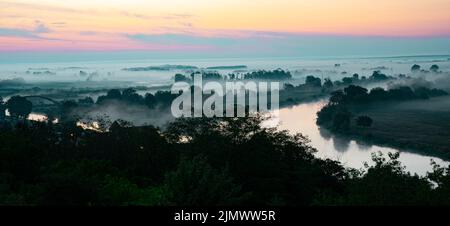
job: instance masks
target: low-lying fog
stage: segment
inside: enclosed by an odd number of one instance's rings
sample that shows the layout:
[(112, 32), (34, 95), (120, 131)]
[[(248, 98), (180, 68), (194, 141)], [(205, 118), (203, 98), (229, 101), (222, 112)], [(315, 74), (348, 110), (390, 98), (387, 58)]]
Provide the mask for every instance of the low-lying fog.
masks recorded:
[[(103, 95), (110, 89), (132, 87), (141, 95), (149, 92), (153, 93), (159, 90), (168, 90), (174, 81), (174, 75), (178, 73), (188, 75), (194, 71), (202, 70), (217, 71), (223, 75), (231, 73), (239, 74), (259, 70), (274, 70), (280, 68), (291, 72), (294, 79), (287, 81), (293, 85), (304, 84), (306, 76), (311, 75), (324, 79), (329, 78), (333, 81), (340, 80), (344, 77), (350, 77), (355, 73), (368, 78), (376, 69), (389, 76), (398, 77), (410, 77), (410, 79), (399, 79), (394, 82), (370, 84), (368, 89), (378, 86), (385, 88), (398, 85), (419, 86), (442, 89), (450, 91), (450, 56), (426, 56), (418, 57), (367, 58), (351, 59), (299, 59), (289, 58), (279, 59), (224, 59), (202, 60), (157, 60), (94, 62), (23, 64), (0, 64), (0, 96), (5, 100), (14, 95), (40, 95), (57, 100), (67, 100), (91, 97), (96, 100), (98, 96)], [(111, 102), (106, 105), (101, 105), (89, 108), (80, 108), (73, 111), (81, 117), (80, 123), (86, 122), (85, 126), (101, 118), (111, 121), (120, 119), (130, 122), (135, 125), (143, 125), (150, 124), (158, 126), (162, 126), (172, 119), (172, 114), (147, 108), (143, 106), (132, 106), (117, 102)], [(312, 138), (312, 145), (321, 150), (318, 154), (326, 157), (341, 156), (342, 151), (339, 145), (339, 139), (325, 139), (315, 123), (315, 114), (324, 103), (324, 99), (313, 103), (300, 105), (281, 111), (292, 116), (281, 118), (282, 124), (281, 128), (288, 129), (292, 132), (301, 132)], [(353, 145), (343, 158), (351, 167), (359, 167), (362, 161), (369, 160), (371, 152), (382, 150), (396, 151), (392, 149), (375, 146), (370, 146), (370, 153), (364, 145)], [(429, 169), (429, 158), (414, 154), (406, 154), (402, 159), (410, 171), (422, 174)], [(429, 102), (414, 106), (439, 111), (442, 107), (442, 103)], [(38, 114), (31, 114), (30, 119), (41, 120), (46, 117)], [(438, 73), (429, 73), (431, 65), (439, 65)], [(422, 69), (413, 73), (410, 68), (415, 64), (420, 65)]]
[[(307, 74), (325, 78), (329, 77), (334, 80), (357, 73), (361, 76), (369, 76), (375, 69), (389, 75), (408, 74), (412, 65), (417, 64), (427, 71), (433, 64), (437, 64), (442, 71), (450, 71), (450, 56), (428, 56), (426, 57), (403, 57), (381, 58), (339, 59), (297, 59), (293, 58), (239, 59), (188, 60), (152, 60), (126, 61), (54, 63), (0, 64), (0, 80), (22, 78), (28, 83), (65, 82), (73, 82), (72, 87), (113, 86), (117, 86), (121, 83), (147, 86), (162, 86), (172, 84), (174, 73), (188, 73), (194, 70), (211, 68), (222, 73), (241, 72), (265, 69), (272, 70), (279, 68), (291, 71), (295, 79), (303, 82)], [(150, 68), (147, 70), (123, 70), (131, 68)], [(222, 66), (247, 66), (245, 67), (224, 67)], [(181, 67), (166, 67), (170, 65), (183, 66)]]

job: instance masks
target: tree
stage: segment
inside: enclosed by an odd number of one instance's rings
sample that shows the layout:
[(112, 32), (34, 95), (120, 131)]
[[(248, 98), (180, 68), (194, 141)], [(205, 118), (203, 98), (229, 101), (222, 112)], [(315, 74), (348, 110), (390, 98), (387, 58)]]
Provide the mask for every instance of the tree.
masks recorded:
[(150, 93), (146, 93), (144, 99), (144, 103), (147, 107), (151, 108), (155, 107), (156, 103), (156, 99), (154, 95)]
[(61, 116), (60, 120), (64, 122), (68, 122), (74, 120), (73, 116), (72, 114), (74, 109), (78, 107), (78, 103), (72, 100), (67, 100), (62, 103), (60, 107), (61, 111)]
[(105, 101), (112, 100), (120, 100), (122, 96), (122, 93), (117, 89), (112, 89), (108, 91), (106, 95), (99, 96), (97, 100), (97, 104), (101, 104), (105, 102)]
[(5, 113), (6, 107), (2, 97), (0, 95), (0, 120), (3, 120), (5, 117)]
[(8, 100), (6, 104), (9, 112), (11, 116), (19, 118), (27, 118), (30, 113), (31, 113), (32, 109), (32, 102), (28, 101), (26, 98), (19, 96), (13, 96)]
[(318, 87), (322, 86), (321, 85), (321, 79), (319, 78), (317, 78), (311, 75), (307, 76), (306, 79), (305, 84), (308, 85)]
[[(170, 105), (172, 102), (179, 94), (173, 94), (169, 91), (164, 91), (158, 90), (154, 95), (156, 102), (157, 106), (159, 103), (160, 105), (165, 107)], [(192, 91), (192, 88), (191, 89)]]
[(129, 103), (139, 104), (143, 102), (144, 100), (144, 98), (136, 92), (136, 90), (132, 88), (126, 88), (128, 89), (123, 90), (121, 99)]
[(415, 64), (411, 67), (411, 71), (413, 72), (417, 72), (420, 71), (421, 67), (420, 65)]
[(79, 99), (78, 102), (80, 104), (90, 105), (94, 104), (94, 100), (90, 97), (84, 97), (86, 98)]
[(121, 94), (120, 90), (116, 89), (112, 89), (107, 92), (107, 97), (111, 99), (119, 99), (121, 98)]
[(176, 171), (167, 174), (165, 182), (164, 193), (170, 205), (202, 206), (223, 205), (240, 204), (245, 196), (241, 192), (241, 187), (235, 184), (232, 179), (225, 170), (220, 171), (216, 170), (209, 165), (205, 158), (201, 156), (197, 156), (190, 160), (182, 159)]
[(340, 108), (334, 115), (332, 125), (332, 129), (337, 131), (341, 131), (344, 132), (349, 130), (350, 126), (351, 117), (351, 113), (346, 109), (344, 108)]
[(388, 98), (388, 92), (384, 89), (380, 87), (376, 87), (371, 90), (369, 94), (370, 101), (377, 101), (384, 100)]
[(332, 79), (326, 78), (324, 81), (323, 87), (327, 89), (329, 89), (333, 88), (333, 82), (330, 80)]
[(349, 101), (362, 102), (366, 101), (368, 94), (367, 95), (368, 90), (362, 87), (353, 85), (351, 85), (344, 89), (344, 92), (347, 97)]
[(287, 90), (293, 89), (294, 87), (295, 86), (289, 83), (285, 83), (284, 85), (284, 89)]
[(432, 204), (433, 195), (430, 183), (427, 178), (416, 175), (412, 175), (406, 171), (398, 159), (400, 153), (388, 153), (388, 158), (379, 152), (372, 154), (373, 167), (366, 164), (361, 176), (354, 177), (346, 183), (347, 197), (339, 199), (341, 205), (364, 205), (387, 206), (398, 205), (402, 206), (411, 205), (427, 205)]
[(284, 80), (291, 79), (292, 77), (291, 73), (289, 71), (285, 71), (281, 69), (279, 69), (272, 71), (268, 71), (262, 70), (244, 74), (244, 79), (254, 79), (273, 80)]
[(391, 88), (388, 92), (389, 98), (395, 100), (409, 100), (414, 99), (417, 97), (413, 90), (410, 87), (406, 86), (402, 86), (392, 89)]
[(439, 66), (435, 64), (430, 67), (430, 71), (435, 72), (435, 73), (438, 72), (439, 68)]
[(373, 80), (379, 81), (380, 80), (385, 80), (389, 79), (389, 77), (379, 71), (374, 71), (371, 77), (369, 77)]
[(189, 82), (190, 80), (188, 77), (182, 74), (177, 73), (176, 75), (175, 73), (174, 80), (176, 82), (180, 82), (184, 81)]
[(317, 116), (316, 123), (319, 125), (327, 125), (333, 118), (336, 111), (339, 106), (340, 105), (334, 105), (326, 104), (321, 110), (317, 112)]
[(371, 118), (367, 116), (359, 116), (356, 120), (356, 124), (361, 127), (371, 127), (371, 126), (373, 122), (372, 118)]
[(330, 104), (332, 105), (336, 105), (341, 104), (345, 102), (345, 96), (343, 92), (341, 91), (343, 90), (340, 90), (332, 92), (330, 97), (329, 100)]
[(343, 83), (347, 85), (354, 83), (353, 82), (353, 78), (349, 77), (344, 77), (342, 80)]

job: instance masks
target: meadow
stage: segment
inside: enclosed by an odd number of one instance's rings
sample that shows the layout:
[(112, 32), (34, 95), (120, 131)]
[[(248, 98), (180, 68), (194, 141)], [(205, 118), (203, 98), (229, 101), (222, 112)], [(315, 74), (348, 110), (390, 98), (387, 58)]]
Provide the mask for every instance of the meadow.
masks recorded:
[(349, 134), (355, 135), (361, 137), (366, 141), (409, 149), (414, 152), (418, 152), (429, 155), (434, 155), (446, 159), (450, 159), (450, 97), (444, 96), (423, 100), (418, 100), (402, 102), (396, 102), (358, 106), (354, 106), (351, 110), (355, 116), (360, 115), (366, 115), (372, 118), (373, 122), (372, 126), (367, 128), (357, 126), (354, 120), (351, 123)]

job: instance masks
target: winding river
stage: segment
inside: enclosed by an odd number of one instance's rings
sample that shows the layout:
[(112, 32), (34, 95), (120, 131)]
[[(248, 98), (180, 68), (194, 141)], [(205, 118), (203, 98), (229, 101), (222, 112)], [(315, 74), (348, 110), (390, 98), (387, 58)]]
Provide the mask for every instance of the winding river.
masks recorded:
[(325, 99), (313, 102), (300, 104), (293, 106), (280, 109), (278, 126), (281, 129), (287, 130), (292, 133), (301, 133), (309, 138), (312, 146), (318, 150), (317, 156), (323, 158), (328, 158), (342, 162), (346, 166), (356, 168), (362, 168), (365, 162), (371, 163), (371, 154), (375, 152), (380, 152), (386, 155), (389, 152), (401, 151), (400, 156), (401, 163), (405, 166), (407, 171), (421, 175), (426, 175), (426, 172), (432, 170), (430, 163), (432, 159), (442, 166), (450, 164), (438, 158), (426, 156), (398, 149), (367, 144), (351, 139), (338, 137), (326, 131), (320, 130), (315, 121), (317, 112), (326, 104)]
[[(359, 169), (364, 167), (364, 162), (371, 164), (371, 155), (375, 152), (380, 152), (385, 155), (390, 152), (400, 152), (400, 161), (405, 166), (407, 171), (421, 175), (426, 175), (426, 172), (432, 171), (431, 160), (433, 160), (442, 166), (450, 164), (439, 158), (427, 156), (394, 148), (373, 145), (347, 138), (334, 135), (325, 130), (320, 130), (315, 121), (317, 112), (328, 102), (324, 99), (312, 102), (304, 103), (280, 109), (279, 116), (268, 122), (268, 126), (273, 126), (278, 125), (278, 129), (287, 130), (292, 134), (301, 133), (309, 138), (312, 146), (318, 150), (316, 156), (322, 158), (327, 158), (339, 161), (345, 166)], [(46, 121), (46, 116), (38, 113), (34, 113), (29, 116), (29, 120), (42, 121)]]

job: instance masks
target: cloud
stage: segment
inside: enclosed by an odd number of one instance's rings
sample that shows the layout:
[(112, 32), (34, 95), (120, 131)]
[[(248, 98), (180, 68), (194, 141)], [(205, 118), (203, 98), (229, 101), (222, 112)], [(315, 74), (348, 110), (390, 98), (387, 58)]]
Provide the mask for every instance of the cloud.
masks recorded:
[(53, 31), (42, 22), (38, 20), (35, 20), (35, 25), (33, 29), (8, 28), (4, 28), (0, 27), (0, 37), (13, 37), (30, 39), (41, 40), (42, 40), (65, 41), (61, 39), (50, 38), (44, 37), (41, 35), (46, 34), (53, 32)]
[(189, 22), (179, 22), (179, 26), (180, 25), (184, 27), (187, 27), (192, 28), (193, 26), (193, 24)]
[(62, 27), (64, 27), (68, 24), (65, 22), (54, 22), (50, 24), (53, 25), (53, 26), (61, 28)]
[(101, 34), (100, 32), (92, 31), (83, 31), (79, 32), (80, 35), (87, 36), (92, 36)]
[(148, 16), (143, 14), (133, 13), (128, 12), (124, 11), (120, 13), (123, 14), (121, 15), (128, 17), (143, 19), (152, 19), (155, 17)]
[(150, 20), (150, 19), (155, 20), (185, 20), (190, 19), (195, 17), (194, 15), (190, 14), (175, 14), (155, 15), (148, 15), (136, 13), (134, 13), (126, 11), (121, 11), (120, 14), (127, 17)]
[(16, 28), (1, 28), (0, 26), (0, 36), (7, 37), (32, 38), (30, 39), (47, 39), (45, 38), (40, 36), (40, 34), (49, 33), (53, 32), (52, 31), (51, 29), (47, 27), (45, 23), (44, 23), (39, 20), (35, 20), (34, 23), (35, 24), (33, 29), (31, 30)]
[(196, 45), (219, 46), (223, 46), (221, 47), (229, 46), (236, 43), (236, 41), (232, 39), (219, 37), (206, 37), (184, 34), (130, 34), (125, 36), (128, 38), (137, 41), (148, 43), (164, 45)]
[(2, 28), (0, 28), (0, 37), (12, 37), (29, 38), (38, 39), (41, 38), (32, 31), (30, 31), (22, 29), (3, 28)]
[(35, 23), (35, 27), (34, 32), (37, 33), (49, 33), (53, 31), (45, 25), (45, 24), (38, 20), (36, 20)]
[[(217, 46), (228, 47), (234, 45), (247, 45), (277, 41), (289, 40), (295, 38), (296, 34), (288, 33), (267, 32), (255, 31), (229, 30), (211, 30), (197, 29), (190, 23), (180, 23), (181, 27), (159, 27), (161, 33), (153, 34), (140, 33), (136, 34), (126, 34), (126, 37), (133, 40), (144, 42), (162, 44), (184, 44), (188, 45), (197, 44)], [(166, 31), (173, 31), (171, 33)]]
[(6, 1), (2, 1), (1, 3), (0, 1), (0, 7), (5, 8), (11, 7), (15, 7), (23, 9), (39, 10), (40, 11), (53, 12), (74, 13), (86, 14), (90, 14), (94, 11), (90, 10), (79, 10), (71, 8), (65, 7), (54, 6), (50, 4), (41, 3), (35, 4), (37, 3), (23, 3)]
[(192, 18), (195, 16), (192, 14), (168, 14), (168, 15), (164, 17), (167, 19), (185, 19)]
[(227, 30), (203, 31), (192, 29), (192, 32), (169, 33), (163, 34), (127, 34), (126, 37), (135, 41), (150, 44), (154, 44), (172, 46), (205, 46), (209, 50), (214, 49), (217, 54), (233, 53), (237, 55), (270, 56), (335, 56), (348, 55), (354, 56), (358, 55), (363, 56), (370, 54), (373, 55), (426, 54), (441, 53), (450, 49), (450, 38), (421, 38), (399, 37), (373, 37), (334, 35), (316, 34), (307, 34), (280, 32), (251, 31)]

